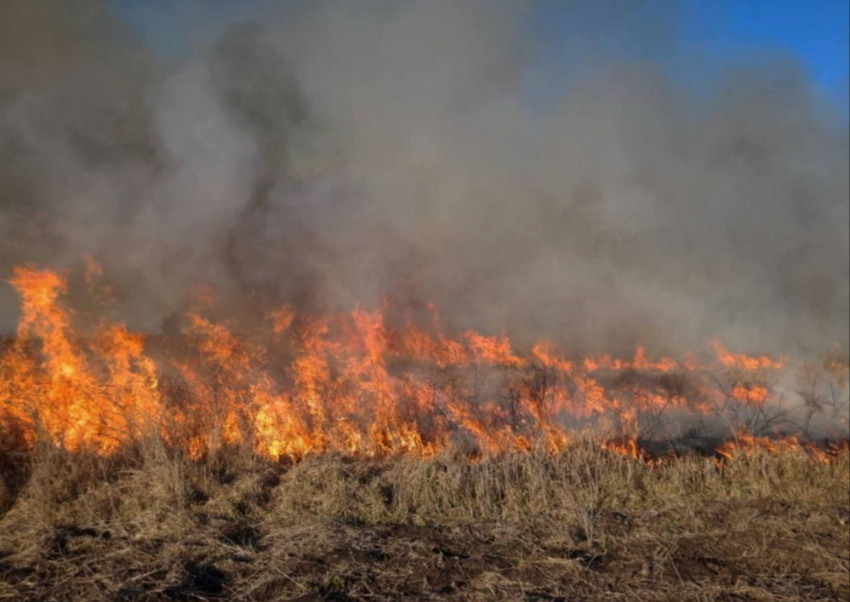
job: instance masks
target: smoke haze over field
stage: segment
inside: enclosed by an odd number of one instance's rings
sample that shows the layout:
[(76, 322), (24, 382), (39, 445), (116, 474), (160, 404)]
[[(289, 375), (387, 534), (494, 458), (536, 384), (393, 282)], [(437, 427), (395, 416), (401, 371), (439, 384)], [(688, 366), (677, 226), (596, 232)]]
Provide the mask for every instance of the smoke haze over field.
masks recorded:
[[(475, 1), (291, 3), (286, 9), (256, 8), (256, 21), (231, 18), (224, 11), (187, 4), (179, 16), (190, 46), (166, 57), (134, 34), (105, 1), (5, 1), (0, 8), (0, 274), (27, 261), (50, 267), (78, 267), (85, 252), (97, 258), (120, 291), (121, 314), (132, 326), (157, 332), (165, 318), (181, 308), (187, 289), (202, 280), (233, 297), (272, 294), (316, 308), (376, 307), (386, 294), (403, 306), (434, 302), (448, 327), (510, 332), (520, 342), (542, 337), (573, 348), (615, 350), (642, 341), (652, 348), (691, 349), (716, 336), (742, 351), (814, 352), (850, 339), (850, 179), (847, 121), (833, 114), (792, 57), (774, 56), (730, 66), (707, 91), (688, 92), (653, 62), (628, 55), (577, 53), (582, 68), (541, 58), (529, 17), (533, 2)], [(628, 40), (652, 39), (664, 52), (665, 34), (676, 27), (631, 8), (600, 16), (589, 1), (574, 8), (585, 37), (628, 31)], [(13, 329), (16, 300), (10, 286), (0, 291), (0, 330)]]

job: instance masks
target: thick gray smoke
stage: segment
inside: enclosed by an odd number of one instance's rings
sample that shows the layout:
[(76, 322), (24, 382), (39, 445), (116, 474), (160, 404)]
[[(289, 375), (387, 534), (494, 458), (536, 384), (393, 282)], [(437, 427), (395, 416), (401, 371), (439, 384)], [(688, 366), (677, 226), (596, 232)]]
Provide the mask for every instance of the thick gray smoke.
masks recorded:
[[(123, 316), (134, 326), (154, 331), (182, 304), (187, 288), (201, 280), (248, 300), (260, 292), (322, 307), (376, 306), (386, 294), (403, 306), (433, 301), (449, 327), (509, 333), (521, 342), (543, 336), (571, 349), (619, 349), (640, 341), (664, 351), (698, 347), (716, 336), (738, 349), (809, 353), (850, 339), (850, 206), (847, 121), (833, 114), (792, 59), (784, 56), (730, 67), (700, 92), (684, 91), (640, 52), (620, 57), (583, 48), (580, 40), (626, 32), (629, 44), (649, 37), (664, 52), (665, 39), (675, 35), (675, 20), (661, 24), (634, 8), (586, 18), (594, 3), (575, 3), (576, 22), (586, 23), (573, 57), (541, 57), (528, 3), (498, 1), (316, 2), (257, 9), (256, 20), (227, 22), (219, 9), (186, 8), (178, 15), (190, 46), (168, 55), (138, 40), (103, 1), (11, 0), (0, 5), (0, 273), (26, 261), (50, 267), (77, 266), (83, 253), (93, 254), (119, 286)], [(8, 286), (0, 294), (4, 331), (14, 326), (16, 296)]]

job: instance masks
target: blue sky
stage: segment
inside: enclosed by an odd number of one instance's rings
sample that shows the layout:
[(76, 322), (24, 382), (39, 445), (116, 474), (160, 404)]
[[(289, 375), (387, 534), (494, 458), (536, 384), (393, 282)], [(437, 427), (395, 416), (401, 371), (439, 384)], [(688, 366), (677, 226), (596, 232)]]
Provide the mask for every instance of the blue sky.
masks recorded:
[[(850, 106), (848, 72), (850, 66), (850, 0), (655, 0), (643, 2), (631, 0), (539, 0), (531, 19), (541, 61), (559, 69), (571, 64), (580, 69), (582, 56), (629, 56), (653, 61), (687, 85), (698, 85), (716, 75), (724, 66), (741, 61), (780, 54), (795, 57), (823, 94), (846, 112)], [(175, 22), (179, 4), (165, 0), (113, 0), (146, 38), (166, 52), (179, 52), (183, 29)], [(209, 2), (226, 18), (251, 18), (259, 0), (214, 0)], [(582, 9), (577, 12), (574, 8), (577, 3)]]
[(540, 52), (556, 63), (578, 63), (580, 69), (583, 56), (610, 56), (639, 58), (658, 64), (663, 70), (686, 85), (696, 86), (710, 81), (726, 66), (778, 57), (795, 59), (822, 93), (846, 112), (848, 108), (848, 73), (850, 62), (850, 0), (656, 0), (649, 2), (622, 0), (578, 1), (584, 7), (578, 14), (571, 8), (577, 3), (564, 0), (543, 0), (534, 18), (534, 27), (541, 32)]
[(710, 43), (719, 59), (732, 60), (737, 54), (767, 49), (785, 51), (796, 55), (802, 62), (813, 79), (826, 90), (835, 93), (847, 93), (850, 53), (848, 35), (850, 19), (850, 1), (843, 0), (769, 0), (726, 2), (713, 2), (706, 0), (692, 0), (693, 10), (686, 22), (686, 43), (693, 44)]

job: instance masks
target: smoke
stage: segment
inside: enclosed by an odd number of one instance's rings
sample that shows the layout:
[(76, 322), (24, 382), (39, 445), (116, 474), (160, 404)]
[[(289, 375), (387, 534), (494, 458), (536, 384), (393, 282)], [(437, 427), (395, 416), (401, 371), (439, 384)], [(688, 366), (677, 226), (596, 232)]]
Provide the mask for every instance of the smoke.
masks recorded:
[[(133, 326), (153, 331), (183, 305), (187, 288), (203, 280), (234, 299), (274, 295), (315, 308), (376, 307), (386, 295), (402, 307), (434, 302), (449, 327), (509, 333), (521, 343), (544, 337), (574, 350), (620, 350), (640, 341), (658, 350), (694, 349), (715, 336), (742, 350), (812, 353), (850, 340), (850, 179), (847, 121), (836, 117), (792, 57), (774, 56), (732, 65), (698, 90), (683, 86), (666, 67), (675, 64), (699, 72), (699, 59), (676, 55), (676, 18), (632, 7), (602, 13), (590, 3), (574, 3), (575, 34), (564, 57), (543, 56), (534, 2), (449, 1), (409, 2), (256, 4), (247, 20), (216, 4), (194, 4), (175, 15), (188, 43), (170, 54), (136, 37), (107, 2), (12, 1), (0, 9), (0, 273), (9, 274), (12, 265), (30, 261), (53, 267), (77, 266), (85, 252), (97, 257), (120, 291), (121, 314)], [(8, 287), (0, 293), (1, 329), (13, 328), (16, 300)], [(598, 47), (591, 41), (605, 38), (618, 42)]]

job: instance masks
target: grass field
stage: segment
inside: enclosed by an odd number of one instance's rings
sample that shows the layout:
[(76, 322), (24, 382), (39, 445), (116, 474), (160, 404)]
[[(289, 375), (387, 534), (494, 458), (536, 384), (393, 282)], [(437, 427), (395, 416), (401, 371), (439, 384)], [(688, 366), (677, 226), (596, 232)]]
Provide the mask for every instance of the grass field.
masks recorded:
[(846, 600), (850, 594), (850, 456), (841, 453), (827, 463), (815, 461), (802, 451), (742, 453), (728, 460), (689, 454), (654, 466), (603, 450), (590, 437), (581, 437), (554, 457), (542, 452), (473, 459), (450, 448), (434, 458), (345, 458), (332, 455), (310, 456), (298, 463), (274, 462), (234, 448), (198, 462), (187, 461), (158, 443), (142, 444), (107, 458), (44, 447), (3, 458), (4, 479), (0, 488), (0, 600), (477, 600)]

